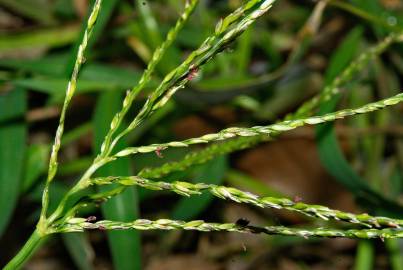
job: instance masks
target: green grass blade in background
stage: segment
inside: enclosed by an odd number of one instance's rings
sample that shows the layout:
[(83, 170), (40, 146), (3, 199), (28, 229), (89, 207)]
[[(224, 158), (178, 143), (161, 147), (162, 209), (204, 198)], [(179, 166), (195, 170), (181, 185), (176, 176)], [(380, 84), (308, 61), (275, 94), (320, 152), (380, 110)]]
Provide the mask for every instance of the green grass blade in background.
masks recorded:
[(135, 0), (136, 7), (139, 14), (142, 27), (143, 31), (144, 30), (148, 40), (148, 42), (151, 46), (153, 50), (154, 49), (162, 43), (162, 40), (157, 22), (154, 16), (149, 4), (143, 0)]
[(354, 58), (360, 46), (360, 42), (363, 37), (363, 27), (357, 27), (350, 31), (336, 50), (331, 57), (331, 59), (325, 75), (325, 83), (328, 84), (336, 78), (348, 65)]
[(49, 146), (45, 144), (33, 144), (28, 147), (26, 154), (26, 159), (24, 171), (24, 176), (22, 181), (21, 190), (24, 193), (28, 191), (35, 183), (37, 181), (38, 181), (40, 176), (46, 172), (47, 168), (48, 159), (49, 151)]
[[(345, 158), (339, 145), (334, 129), (333, 123), (326, 123), (317, 127), (317, 138), (319, 155), (322, 163), (327, 170), (334, 178), (351, 192), (359, 199), (373, 210), (376, 208), (381, 208), (385, 211), (396, 214), (403, 209), (400, 207), (382, 196), (382, 195), (371, 188), (368, 183), (357, 174)], [(348, 34), (343, 42), (336, 51), (332, 57), (326, 74), (325, 81), (327, 85), (352, 61), (359, 43), (362, 38), (362, 28), (355, 28)], [(324, 114), (332, 111), (336, 108), (340, 95), (321, 105), (320, 114)]]
[(238, 47), (236, 51), (236, 56), (237, 71), (240, 76), (247, 76), (248, 72), (249, 64), (251, 60), (253, 46), (252, 42), (253, 30), (253, 24), (249, 29), (245, 31), (243, 35), (239, 38), (238, 45)]
[[(203, 210), (207, 208), (209, 204), (213, 201), (214, 197), (211, 193), (204, 193), (203, 194), (187, 198), (183, 198), (179, 200), (173, 211), (171, 215), (173, 219), (184, 220), (190, 220), (196, 218)], [(224, 176), (228, 168), (228, 162), (226, 156), (220, 156), (206, 163), (199, 167), (196, 173), (195, 177), (192, 177), (193, 182), (204, 182), (204, 183), (220, 185), (223, 181)]]
[[(132, 230), (127, 231), (112, 231), (108, 232), (108, 238), (114, 265), (114, 269), (118, 270), (133, 269), (141, 269), (141, 259), (140, 236), (138, 231)], [(95, 141), (94, 152), (98, 154), (102, 142), (106, 133), (109, 129), (109, 124), (116, 112), (120, 109), (122, 97), (118, 93), (108, 92), (100, 95), (97, 104), (94, 114), (94, 127)], [(105, 219), (124, 221), (131, 221), (138, 218), (138, 211), (137, 192), (135, 188), (131, 187), (125, 190), (122, 194), (112, 198), (102, 206), (102, 212)], [(129, 159), (120, 159), (99, 169), (99, 176), (120, 175), (131, 175)], [(112, 186), (103, 188), (102, 191), (115, 188), (112, 184)], [(117, 145), (117, 150), (125, 146), (124, 143)]]
[(391, 269), (396, 270), (403, 270), (403, 258), (402, 254), (403, 248), (403, 244), (402, 239), (387, 239), (386, 242), (386, 247), (388, 251), (391, 268)]
[[(385, 7), (386, 5), (382, 6), (381, 1), (352, 0), (351, 3), (353, 7), (354, 7), (362, 13), (367, 13), (371, 17), (376, 18), (373, 20), (371, 20), (371, 26), (374, 30), (375, 33), (379, 36), (384, 35), (393, 30), (401, 30), (403, 26), (402, 14), (397, 10), (393, 11)], [(377, 23), (378, 20), (381, 23)]]
[[(132, 29), (141, 32), (141, 36), (144, 36), (147, 40), (146, 44), (150, 47), (150, 51), (154, 51), (157, 47), (161, 45), (163, 41), (162, 36), (161, 27), (158, 23), (149, 4), (143, 0), (135, 0), (136, 7), (136, 11), (139, 13), (140, 17), (138, 22), (136, 21), (133, 23), (137, 26)], [(179, 50), (175, 48), (173, 43), (167, 50), (162, 60), (157, 64), (156, 70), (162, 74), (167, 73), (173, 69), (179, 64), (178, 59), (182, 58)], [(137, 36), (135, 32), (133, 34)]]
[(56, 28), (44, 29), (16, 34), (0, 35), (0, 53), (6, 53), (13, 52), (17, 50), (24, 50), (31, 51), (36, 48), (47, 48), (60, 47), (65, 45), (70, 44), (77, 39), (79, 29), (78, 29), (76, 25), (69, 25)]
[(89, 270), (93, 269), (92, 262), (94, 258), (94, 253), (91, 246), (88, 238), (86, 234), (82, 233), (72, 233), (66, 234), (61, 235), (63, 242), (71, 256), (75, 264), (79, 270)]
[(0, 207), (1, 211), (0, 220), (0, 235), (3, 233), (10, 220), (18, 199), (23, 172), (26, 147), (27, 128), (24, 119), (26, 108), (26, 91), (20, 88), (16, 88), (8, 92), (0, 94)]
[(63, 73), (65, 67), (65, 63), (67, 59), (67, 54), (55, 54), (51, 56), (44, 56), (38, 59), (0, 59), (0, 67), (10, 69), (17, 71), (31, 72), (37, 74), (46, 75), (54, 77), (61, 77)]
[(355, 264), (354, 266), (354, 270), (370, 270), (375, 268), (373, 268), (374, 260), (374, 248), (373, 244), (371, 240), (360, 240), (358, 245)]
[(12, 10), (18, 14), (20, 14), (28, 18), (36, 21), (42, 24), (47, 25), (55, 23), (55, 19), (52, 13), (52, 6), (47, 3), (43, 1), (35, 0), (0, 0), (0, 4)]
[[(38, 59), (28, 59), (24, 60), (18, 59), (0, 59), (0, 67), (8, 68), (22, 71), (31, 72), (37, 75), (43, 75), (48, 76), (51, 78), (64, 78), (63, 74), (67, 57), (65, 54), (60, 54)], [(92, 61), (94, 62), (89, 63), (82, 67), (80, 79), (90, 80), (95, 81), (95, 80), (102, 81), (111, 81), (118, 85), (126, 85), (130, 84), (133, 85), (137, 83), (141, 75), (139, 72), (133, 69), (129, 69)]]
[[(0, 66), (15, 69), (20, 69), (25, 71), (34, 73), (35, 75), (28, 78), (17, 78), (10, 81), (14, 85), (45, 93), (50, 95), (57, 100), (61, 100), (64, 96), (64, 90), (68, 82), (68, 78), (63, 78), (63, 71), (65, 60), (62, 56), (55, 59), (49, 57), (48, 59), (28, 60), (23, 61), (19, 60), (0, 60)], [(92, 63), (84, 66), (77, 87), (77, 92), (82, 93), (96, 91), (108, 91), (119, 89), (127, 89), (138, 82), (140, 74), (134, 70), (107, 65), (99, 63)]]

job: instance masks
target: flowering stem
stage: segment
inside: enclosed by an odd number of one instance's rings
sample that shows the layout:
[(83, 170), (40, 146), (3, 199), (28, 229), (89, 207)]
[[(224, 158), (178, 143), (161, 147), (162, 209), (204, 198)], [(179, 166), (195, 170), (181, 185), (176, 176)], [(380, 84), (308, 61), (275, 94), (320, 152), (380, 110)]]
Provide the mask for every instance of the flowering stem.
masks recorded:
[(292, 120), (288, 120), (271, 125), (265, 126), (257, 126), (248, 128), (236, 127), (232, 127), (224, 129), (217, 133), (208, 134), (203, 136), (180, 141), (176, 141), (159, 144), (154, 144), (146, 146), (134, 147), (129, 147), (122, 150), (115, 154), (116, 158), (139, 153), (146, 153), (170, 147), (187, 147), (194, 144), (201, 144), (216, 141), (220, 141), (236, 137), (252, 137), (258, 135), (266, 135), (270, 136), (306, 125), (315, 125), (340, 119), (358, 114), (362, 114), (371, 112), (385, 108), (385, 107), (395, 105), (403, 101), (403, 93), (396, 94), (397, 95), (353, 109), (345, 109), (330, 113), (324, 115)]
[(111, 127), (106, 136), (102, 144), (100, 156), (105, 157), (109, 155), (118, 141), (125, 133), (120, 133), (114, 140), (113, 137), (114, 133), (117, 131), (136, 97), (140, 92), (147, 84), (150, 80), (153, 73), (157, 65), (158, 65), (168, 49), (176, 39), (179, 32), (183, 27), (194, 10), (199, 0), (193, 0), (186, 3), (185, 9), (181, 16), (178, 20), (173, 28), (169, 31), (165, 40), (154, 52), (152, 57), (145, 70), (138, 84), (129, 91), (127, 93), (124, 99), (121, 111), (116, 114), (111, 122)]
[(335, 237), (369, 239), (378, 238), (382, 239), (395, 238), (403, 238), (403, 230), (399, 229), (354, 229), (342, 230), (326, 228), (303, 229), (299, 228), (292, 228), (281, 226), (267, 226), (263, 227), (247, 225), (243, 226), (236, 223), (209, 223), (202, 220), (195, 220), (187, 222), (183, 221), (164, 219), (155, 220), (139, 219), (132, 222), (124, 222), (104, 220), (94, 223), (89, 222), (83, 218), (73, 218), (59, 228), (60, 232), (79, 232), (96, 229), (103, 230), (128, 230), (132, 229), (139, 230), (191, 230), (207, 232), (218, 231), (234, 232), (275, 235), (297, 236), (306, 238), (311, 237), (320, 237), (337, 238)]
[[(176, 181), (171, 183), (159, 181), (153, 181), (136, 176), (130, 176), (112, 177), (102, 177), (89, 180), (92, 184), (103, 185), (117, 183), (123, 186), (128, 186), (137, 185), (152, 190), (166, 190), (171, 191), (183, 196), (199, 195), (204, 189), (219, 198), (236, 202), (248, 204), (263, 208), (268, 208), (283, 209), (300, 213), (312, 217), (320, 218), (326, 221), (330, 219), (348, 222), (352, 224), (356, 224), (364, 226), (368, 228), (381, 228), (385, 227), (394, 228), (403, 228), (403, 220), (384, 217), (371, 216), (367, 214), (360, 214), (358, 215), (346, 212), (331, 209), (325, 206), (307, 204), (300, 202), (295, 202), (287, 198), (265, 197), (260, 197), (254, 194), (231, 187), (221, 186), (210, 184), (199, 183), (193, 184), (194, 183)], [(120, 192), (117, 189), (116, 193)]]
[[(166, 103), (179, 89), (184, 88), (187, 83), (192, 79), (194, 73), (201, 67), (216, 56), (217, 54), (225, 49), (254, 22), (271, 8), (275, 0), (250, 0), (225, 18), (219, 21), (216, 26), (214, 34), (205, 39), (198, 49), (194, 51), (176, 68), (166, 75), (159, 85), (150, 95), (139, 112), (126, 129), (121, 132), (113, 141), (110, 146), (109, 153), (118, 140), (131, 131), (143, 122), (148, 117), (157, 110), (166, 104)], [(100, 151), (104, 152), (105, 147)]]
[(58, 166), (58, 155), (61, 145), (61, 139), (63, 135), (66, 112), (72, 98), (76, 90), (78, 75), (82, 65), (85, 61), (84, 54), (93, 29), (97, 20), (101, 6), (102, 0), (97, 0), (94, 4), (93, 8), (87, 22), (87, 26), (85, 30), (83, 38), (78, 50), (74, 67), (70, 80), (67, 87), (66, 94), (62, 109), (58, 127), (56, 133), (54, 143), (52, 149), (49, 163), (48, 174), (42, 197), (42, 207), (38, 224), (39, 233), (45, 235), (47, 227), (46, 216), (49, 203), (49, 187), (56, 174)]

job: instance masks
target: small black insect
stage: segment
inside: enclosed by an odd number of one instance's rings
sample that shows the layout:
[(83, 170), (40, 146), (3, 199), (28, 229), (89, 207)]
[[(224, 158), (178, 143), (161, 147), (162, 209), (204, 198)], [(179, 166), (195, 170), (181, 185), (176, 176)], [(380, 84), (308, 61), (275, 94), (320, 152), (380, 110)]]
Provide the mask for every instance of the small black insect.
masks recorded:
[(244, 227), (249, 226), (247, 225), (251, 222), (249, 220), (244, 218), (241, 218), (237, 220), (235, 224), (240, 227)]

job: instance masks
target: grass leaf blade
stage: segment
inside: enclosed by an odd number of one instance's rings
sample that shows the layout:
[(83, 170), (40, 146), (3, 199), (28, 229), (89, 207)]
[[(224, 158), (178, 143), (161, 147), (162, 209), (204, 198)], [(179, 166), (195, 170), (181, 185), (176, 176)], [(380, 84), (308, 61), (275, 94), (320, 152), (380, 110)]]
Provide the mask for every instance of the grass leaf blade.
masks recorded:
[(92, 261), (94, 257), (94, 254), (88, 239), (85, 234), (81, 233), (73, 233), (61, 235), (64, 244), (69, 253), (73, 260), (79, 270), (89, 270), (94, 269), (92, 265)]
[[(24, 164), (26, 145), (27, 128), (25, 123), (18, 120), (21, 116), (23, 119), (26, 108), (26, 90), (17, 88), (9, 92), (0, 95), (0, 178), (0, 208), (2, 212), (0, 216), (0, 235), (2, 234), (9, 222), (13, 211), (16, 205), (20, 189)], [(6, 123), (11, 120), (18, 119), (17, 122)]]

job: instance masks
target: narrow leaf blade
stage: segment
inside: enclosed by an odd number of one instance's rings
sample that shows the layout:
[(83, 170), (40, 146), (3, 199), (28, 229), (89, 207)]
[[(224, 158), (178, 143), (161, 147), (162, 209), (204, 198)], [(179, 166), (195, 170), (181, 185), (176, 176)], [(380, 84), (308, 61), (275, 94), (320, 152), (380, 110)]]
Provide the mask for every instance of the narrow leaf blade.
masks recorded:
[(0, 178), (0, 208), (2, 212), (0, 216), (0, 236), (9, 222), (13, 211), (16, 205), (19, 193), (23, 170), (26, 144), (26, 124), (22, 121), (26, 108), (26, 91), (17, 88), (9, 92), (0, 95)]

